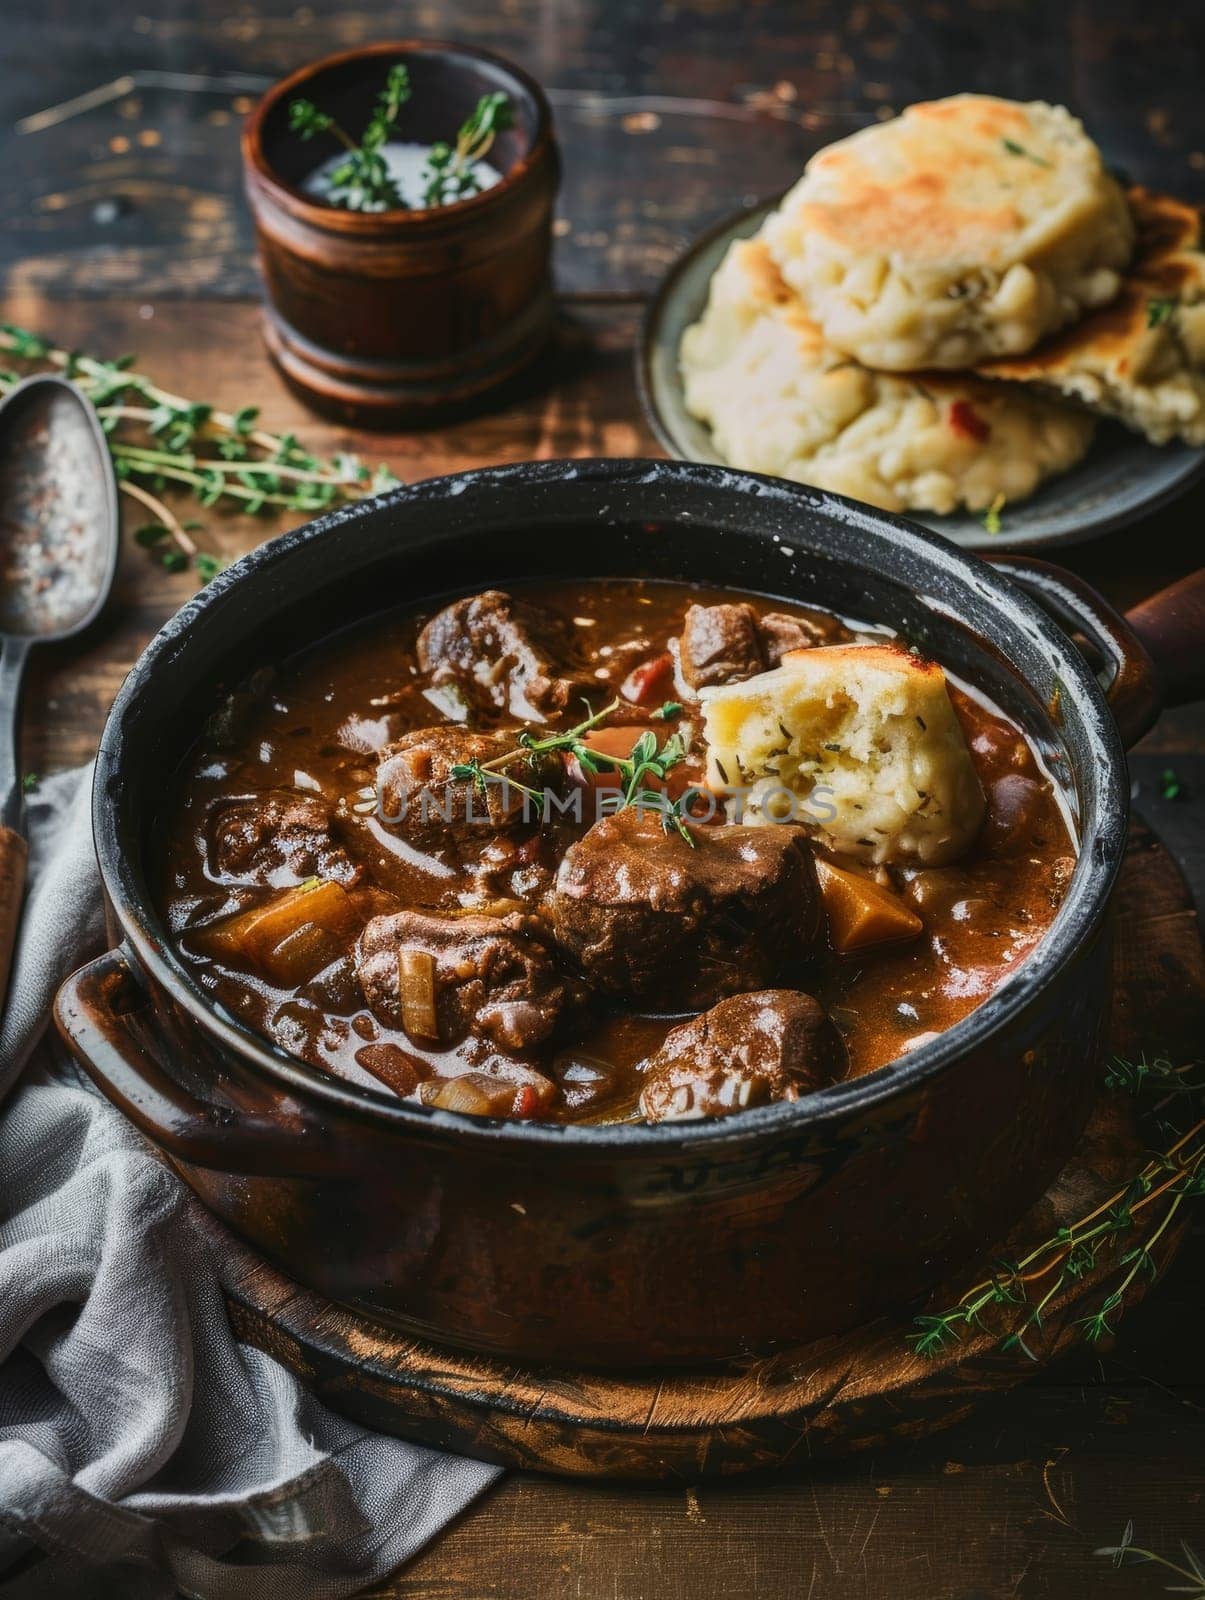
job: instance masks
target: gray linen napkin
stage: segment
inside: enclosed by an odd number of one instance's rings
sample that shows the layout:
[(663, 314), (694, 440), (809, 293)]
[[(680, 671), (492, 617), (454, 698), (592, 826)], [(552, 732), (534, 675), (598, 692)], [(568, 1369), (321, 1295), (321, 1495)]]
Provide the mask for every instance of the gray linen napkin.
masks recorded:
[(234, 1341), (198, 1223), (199, 1203), (132, 1127), (96, 1092), (46, 1031), (49, 1006), (60, 978), (103, 946), (100, 889), (91, 843), (88, 770), (50, 778), (30, 798), (31, 878), (0, 1045), (0, 1595), (165, 1600), (178, 1592), (211, 1600), (333, 1600), (382, 1577), (412, 1554), (496, 1477), (496, 1469), (368, 1432), (323, 1408), (272, 1358)]

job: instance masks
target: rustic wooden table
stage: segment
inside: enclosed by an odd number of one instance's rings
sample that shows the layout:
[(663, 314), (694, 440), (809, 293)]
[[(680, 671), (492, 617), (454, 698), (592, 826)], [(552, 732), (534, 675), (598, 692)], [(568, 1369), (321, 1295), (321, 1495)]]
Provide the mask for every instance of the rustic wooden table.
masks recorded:
[[(1166, 1), (925, 0), (924, 4), (709, 0), (419, 0), (403, 6), (370, 0), (332, 14), (297, 0), (253, 0), (223, 8), (150, 0), (116, 11), (97, 0), (74, 0), (9, 17), (0, 72), (0, 158), (5, 177), (0, 255), (6, 318), (111, 356), (130, 349), (173, 391), (227, 405), (260, 403), (267, 422), (319, 450), (362, 449), (410, 480), (467, 465), (556, 455), (653, 453), (637, 407), (630, 357), (644, 299), (685, 241), (722, 214), (790, 182), (814, 148), (914, 100), (967, 88), (1065, 101), (1084, 117), (1114, 163), (1143, 181), (1205, 199), (1205, 127), (1200, 98), (1205, 36), (1199, 9)], [(782, 1480), (701, 1489), (598, 1487), (511, 1476), (376, 1596), (697, 1600), (701, 1597), (1080, 1597), (1157, 1595), (1165, 1575), (1146, 1567), (1116, 1572), (1091, 1553), (1133, 1519), (1139, 1542), (1176, 1557), (1182, 1536), (1203, 1546), (1205, 1475), (1198, 1241), (1106, 1352), (1085, 1351), (936, 1441)], [(238, 127), (251, 98), (273, 77), (331, 48), (407, 33), (460, 37), (516, 56), (550, 88), (566, 162), (556, 249), (563, 322), (558, 347), (508, 408), (442, 431), (364, 439), (310, 419), (281, 387), (259, 348), (252, 238), (240, 192)], [(165, 573), (134, 546), (125, 550), (112, 612), (87, 640), (39, 660), (29, 684), (25, 731), (26, 770), (44, 773), (87, 759), (124, 670), (194, 581)], [(1169, 713), (1133, 758), (1138, 806), (1179, 856), (1199, 899), (1205, 886), (1205, 710)], [(1200, 562), (1205, 489), (1143, 525), (1066, 553), (1067, 562), (1126, 605)], [(211, 512), (207, 544), (221, 555), (238, 554), (277, 529)], [(1158, 779), (1169, 766), (1181, 777), (1181, 799), (1164, 801)]]

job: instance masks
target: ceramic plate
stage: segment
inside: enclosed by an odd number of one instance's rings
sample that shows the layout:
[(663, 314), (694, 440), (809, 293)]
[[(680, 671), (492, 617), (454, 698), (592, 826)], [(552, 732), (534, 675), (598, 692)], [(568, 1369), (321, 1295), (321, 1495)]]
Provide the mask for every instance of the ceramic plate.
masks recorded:
[[(1205, 467), (1205, 451), (1182, 445), (1157, 447), (1115, 424), (1102, 422), (1090, 452), (1077, 467), (1048, 481), (1031, 498), (1005, 508), (1000, 534), (989, 534), (978, 517), (963, 513), (947, 516), (911, 513), (912, 519), (968, 548), (999, 551), (1013, 547), (1066, 544), (1089, 539), (1133, 521), (1182, 493)], [(706, 426), (686, 412), (677, 356), (682, 333), (702, 313), (711, 277), (732, 241), (752, 235), (778, 200), (764, 201), (702, 235), (670, 270), (649, 310), (637, 355), (638, 380), (644, 409), (660, 442), (671, 455), (685, 460), (723, 465)]]

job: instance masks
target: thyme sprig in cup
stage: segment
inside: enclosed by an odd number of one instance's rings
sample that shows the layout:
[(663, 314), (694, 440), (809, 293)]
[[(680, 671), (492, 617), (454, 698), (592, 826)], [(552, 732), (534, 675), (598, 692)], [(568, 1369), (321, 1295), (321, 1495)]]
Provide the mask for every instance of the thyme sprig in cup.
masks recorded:
[[(310, 98), (300, 97), (289, 102), (289, 127), (304, 141), (328, 133), (344, 145), (343, 160), (324, 173), (323, 197), (328, 204), (356, 212), (412, 208), (385, 154), (389, 142), (398, 135), (400, 112), (412, 95), (408, 65), (400, 61), (389, 68), (385, 84), (358, 144), (333, 116), (320, 109)], [(430, 146), (420, 178), (422, 207), (430, 208), (451, 204), (482, 191), (481, 165), (498, 135), (515, 124), (509, 96), (501, 90), (483, 94), (459, 129), (454, 144), (438, 140)]]
[(194, 537), (203, 524), (179, 517), (164, 497), (173, 491), (184, 491), (205, 508), (230, 507), (252, 515), (291, 511), (309, 515), (380, 492), (398, 481), (385, 465), (372, 469), (351, 453), (324, 459), (305, 450), (291, 433), (277, 434), (260, 427), (258, 408), (247, 404), (231, 412), (168, 392), (135, 367), (135, 356), (107, 359), (62, 347), (42, 335), (11, 324), (0, 324), (0, 355), (20, 364), (22, 370), (0, 370), (0, 394), (5, 393), (31, 371), (55, 369), (73, 380), (94, 404), (107, 438), (119, 489), (151, 518), (136, 526), (132, 536), (170, 573), (191, 569), (203, 583), (223, 568), (222, 559), (200, 547)]
[(481, 188), (478, 165), (488, 155), (498, 133), (513, 126), (513, 114), (508, 97), (502, 91), (482, 96), (468, 119), (461, 126), (454, 147), (438, 142), (432, 146), (428, 157), (424, 201), (428, 207), (453, 203), (479, 192)]
[(329, 173), (329, 203), (342, 205), (350, 210), (404, 208), (406, 203), (381, 151), (392, 134), (396, 133), (400, 111), (412, 95), (406, 63), (397, 63), (389, 68), (385, 84), (358, 144), (332, 116), (320, 110), (311, 99), (297, 98), (289, 104), (290, 127), (305, 141), (328, 131), (345, 147), (345, 159)]

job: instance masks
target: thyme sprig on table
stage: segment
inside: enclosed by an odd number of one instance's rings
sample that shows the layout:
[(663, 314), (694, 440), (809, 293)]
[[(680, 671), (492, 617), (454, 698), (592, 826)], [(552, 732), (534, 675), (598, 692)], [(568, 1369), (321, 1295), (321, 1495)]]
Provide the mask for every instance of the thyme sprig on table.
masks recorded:
[[(932, 1357), (959, 1340), (966, 1329), (990, 1330), (986, 1318), (996, 1308), (1014, 1308), (1012, 1329), (999, 1340), (1001, 1351), (1016, 1350), (1036, 1361), (1026, 1337), (1042, 1330), (1046, 1307), (1069, 1282), (1084, 1278), (1108, 1258), (1125, 1271), (1119, 1283), (1078, 1325), (1089, 1344), (1113, 1333), (1112, 1317), (1123, 1308), (1128, 1291), (1141, 1275), (1153, 1279), (1158, 1272), (1153, 1249), (1172, 1224), (1186, 1200), (1205, 1196), (1205, 1116), (1181, 1133), (1165, 1114), (1173, 1103), (1185, 1099), (1198, 1110), (1204, 1089), (1197, 1062), (1178, 1068), (1165, 1059), (1131, 1061), (1115, 1056), (1106, 1068), (1105, 1087), (1136, 1096), (1156, 1088), (1161, 1095), (1148, 1117), (1165, 1148), (1151, 1151), (1138, 1175), (1073, 1224), (1061, 1228), (1018, 1261), (1000, 1261), (990, 1277), (970, 1288), (953, 1307), (942, 1313), (919, 1315), (908, 1341), (918, 1355)], [(1164, 1213), (1144, 1244), (1122, 1249), (1140, 1213), (1162, 1203)]]
[(29, 370), (54, 368), (73, 380), (95, 405), (108, 441), (120, 490), (151, 518), (135, 528), (133, 536), (168, 571), (191, 569), (205, 582), (221, 569), (221, 559), (199, 547), (193, 536), (202, 524), (180, 518), (163, 497), (173, 490), (187, 492), (205, 509), (225, 504), (251, 514), (291, 511), (312, 514), (380, 492), (398, 481), (384, 465), (373, 470), (349, 453), (325, 460), (304, 450), (293, 434), (275, 434), (259, 427), (257, 407), (245, 406), (232, 413), (169, 393), (135, 368), (132, 355), (109, 360), (59, 347), (35, 332), (9, 324), (0, 324), (0, 354), (25, 365), (28, 371), (0, 370), (0, 395), (14, 387)]
[(1179, 1542), (1186, 1565), (1182, 1565), (1157, 1553), (1134, 1544), (1134, 1528), (1132, 1520), (1127, 1523), (1118, 1545), (1099, 1548), (1094, 1552), (1097, 1556), (1109, 1557), (1115, 1570), (1128, 1563), (1133, 1565), (1152, 1564), (1163, 1568), (1169, 1573), (1188, 1582), (1167, 1586), (1167, 1592), (1175, 1592), (1205, 1600), (1205, 1563), (1186, 1539)]
[[(637, 806), (658, 811), (667, 832), (672, 827), (692, 848), (695, 843), (683, 819), (680, 801), (670, 801), (664, 793), (647, 787), (650, 779), (664, 782), (669, 771), (686, 759), (686, 740), (676, 731), (659, 746), (656, 734), (647, 728), (636, 741), (629, 757), (616, 756), (591, 746), (584, 736), (617, 710), (623, 702), (617, 697), (598, 712), (591, 712), (584, 720), (564, 732), (538, 735), (527, 729), (519, 734), (515, 748), (487, 762), (473, 760), (451, 766), (451, 778), (471, 782), (483, 795), (489, 782), (506, 782), (527, 796), (538, 816), (543, 816), (544, 795), (513, 777), (511, 769), (522, 760), (534, 766), (540, 756), (556, 753), (572, 754), (584, 771), (591, 774), (617, 772), (624, 784), (616, 810)], [(682, 708), (675, 702), (666, 702), (652, 714), (652, 719), (664, 721), (679, 714)]]
[(381, 152), (389, 137), (396, 132), (400, 110), (412, 95), (407, 66), (399, 62), (389, 69), (385, 83), (358, 144), (334, 118), (321, 110), (311, 101), (302, 97), (289, 102), (289, 127), (305, 141), (328, 131), (344, 146), (345, 158), (329, 173), (330, 199), (349, 210), (405, 209), (406, 203)]

